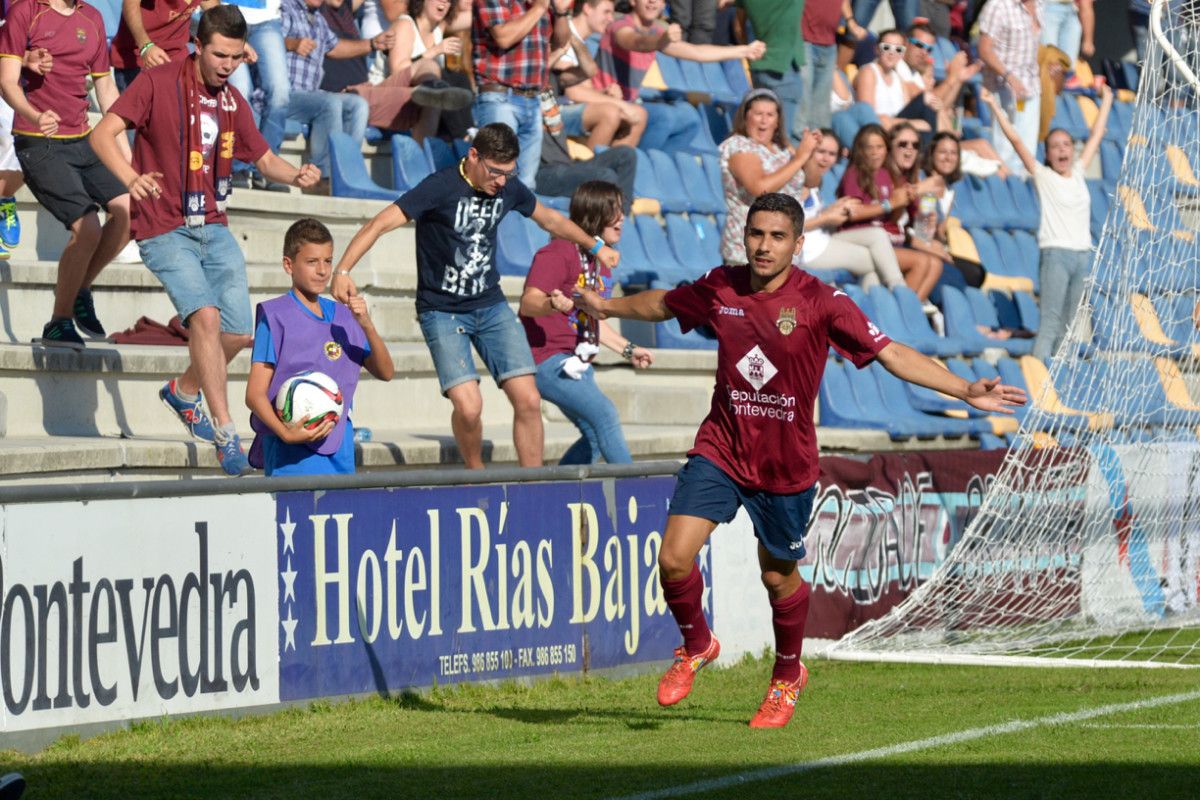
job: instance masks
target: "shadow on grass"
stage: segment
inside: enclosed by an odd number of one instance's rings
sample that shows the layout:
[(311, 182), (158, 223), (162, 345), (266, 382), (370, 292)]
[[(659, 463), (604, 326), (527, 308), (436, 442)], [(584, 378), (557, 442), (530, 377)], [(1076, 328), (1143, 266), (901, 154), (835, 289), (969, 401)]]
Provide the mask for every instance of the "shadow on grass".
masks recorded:
[(747, 773), (747, 765), (723, 763), (716, 753), (705, 769), (682, 768), (671, 764), (592, 764), (584, 766), (402, 765), (387, 768), (365, 764), (252, 767), (160, 765), (153, 762), (34, 766), (21, 769), (29, 783), (28, 800), (47, 798), (285, 798), (314, 797), (337, 798), (530, 798), (534, 800), (623, 797), (662, 789), (668, 797), (768, 798), (801, 797), (805, 799), (870, 797), (876, 800), (927, 800), (931, 798), (1049, 798), (1068, 800), (1127, 796), (1131, 788), (1140, 796), (1160, 798), (1192, 797), (1200, 779), (1200, 766), (1096, 763), (1078, 764), (989, 763), (956, 765), (855, 764), (772, 777), (766, 780), (728, 781), (725, 786), (687, 794), (677, 791), (696, 782)]
[(656, 730), (666, 721), (690, 721), (708, 723), (726, 723), (744, 727), (747, 719), (745, 714), (731, 715), (698, 712), (694, 709), (684, 711), (678, 708), (642, 712), (625, 707), (606, 709), (602, 708), (573, 706), (565, 708), (531, 708), (515, 706), (497, 706), (456, 709), (442, 704), (436, 700), (412, 691), (406, 691), (389, 699), (401, 709), (406, 710), (441, 714), (488, 715), (500, 719), (535, 725), (563, 724), (579, 719), (611, 719), (622, 723), (632, 730)]

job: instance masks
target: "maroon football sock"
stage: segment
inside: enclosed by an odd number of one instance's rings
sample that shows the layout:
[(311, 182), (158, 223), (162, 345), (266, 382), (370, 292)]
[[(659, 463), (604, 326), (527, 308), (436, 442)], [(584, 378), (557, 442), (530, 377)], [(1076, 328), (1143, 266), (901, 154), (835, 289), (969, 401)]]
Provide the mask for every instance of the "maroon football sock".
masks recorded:
[(698, 566), (694, 563), (692, 571), (686, 578), (677, 581), (662, 580), (666, 602), (682, 633), (686, 650), (689, 655), (696, 655), (708, 647), (711, 639), (711, 632), (703, 612), (702, 601), (704, 582)]
[(779, 680), (793, 682), (799, 678), (801, 665), (800, 658), (809, 603), (810, 591), (808, 584), (801, 581), (800, 588), (784, 599), (771, 600), (773, 623), (776, 642), (776, 659), (772, 675), (772, 681)]

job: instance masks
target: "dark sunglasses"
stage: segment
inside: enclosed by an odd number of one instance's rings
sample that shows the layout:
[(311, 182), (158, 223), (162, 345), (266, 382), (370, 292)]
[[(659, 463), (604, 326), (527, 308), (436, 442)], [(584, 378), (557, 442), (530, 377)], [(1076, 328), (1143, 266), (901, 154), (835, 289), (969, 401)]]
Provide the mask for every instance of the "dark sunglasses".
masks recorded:
[(934, 49), (933, 45), (922, 42), (914, 38), (910, 38), (909, 41), (912, 45), (916, 46), (924, 50), (928, 53), (932, 53)]
[(893, 143), (897, 148), (906, 149), (917, 149), (919, 145), (917, 141), (904, 141), (897, 141)]

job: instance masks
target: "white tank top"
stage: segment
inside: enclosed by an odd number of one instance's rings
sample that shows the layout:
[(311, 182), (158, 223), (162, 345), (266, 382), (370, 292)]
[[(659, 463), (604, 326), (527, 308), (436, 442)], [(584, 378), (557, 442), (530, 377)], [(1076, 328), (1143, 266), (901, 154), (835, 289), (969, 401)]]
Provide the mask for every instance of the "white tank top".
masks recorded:
[[(413, 27), (413, 44), (410, 58), (415, 59), (426, 52), (428, 47), (423, 40), (416, 22), (411, 16), (406, 14), (398, 17), (398, 20), (405, 20)], [(440, 25), (433, 29), (432, 35), (435, 46), (443, 41), (443, 31)], [(435, 58), (439, 64), (444, 67), (444, 56), (440, 55)]]
[(864, 67), (874, 70), (876, 78), (875, 94), (873, 107), (877, 115), (895, 117), (906, 106), (902, 79), (894, 70), (891, 76), (892, 80), (891, 86), (886, 83), (882, 71), (876, 62), (871, 62)]

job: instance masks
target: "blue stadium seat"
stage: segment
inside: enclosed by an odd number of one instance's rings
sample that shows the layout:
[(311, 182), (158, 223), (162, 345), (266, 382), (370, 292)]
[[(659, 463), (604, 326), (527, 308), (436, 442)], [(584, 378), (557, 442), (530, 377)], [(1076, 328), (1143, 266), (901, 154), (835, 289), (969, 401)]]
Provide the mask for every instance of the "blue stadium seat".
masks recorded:
[[(725, 211), (724, 198), (719, 194), (713, 194), (703, 167), (694, 155), (676, 152), (674, 156), (675, 167), (689, 198), (691, 210), (703, 214), (717, 214)], [(653, 158), (654, 151), (650, 151)]]
[(853, 365), (843, 366), (841, 362), (828, 358), (818, 392), (818, 402), (819, 422), (822, 427), (858, 429), (862, 428), (877, 429), (885, 429), (885, 423), (871, 418), (859, 405), (846, 377), (845, 368), (854, 369)]
[(1023, 327), (1021, 321), (1020, 312), (1013, 298), (1006, 292), (999, 290), (986, 291), (986, 297), (993, 307), (1001, 327), (1015, 330)]
[(119, 0), (98, 0), (90, 4), (99, 11), (102, 17), (105, 29), (106, 36), (110, 43), (117, 33), (121, 19), (122, 13), (122, 2)]
[[(905, 319), (908, 329), (922, 335), (924, 330), (928, 330), (933, 333), (928, 318), (923, 311), (923, 304), (912, 290), (905, 286), (897, 286), (892, 290), (892, 294), (896, 301), (901, 313)], [(947, 336), (937, 337), (946, 341), (944, 354), (974, 354), (979, 352), (978, 348), (973, 345), (974, 340), (968, 341), (952, 336), (947, 332)]]
[(1075, 97), (1066, 93), (1058, 95), (1055, 102), (1055, 113), (1051, 121), (1051, 128), (1062, 128), (1077, 141), (1085, 141), (1089, 134), (1089, 128)]
[(694, 214), (690, 218), (690, 222), (695, 230), (704, 254), (704, 263), (717, 266), (723, 263), (720, 247), (721, 234), (713, 220), (707, 216)]
[[(975, 408), (960, 400), (954, 399), (928, 388), (907, 382), (902, 382), (904, 389), (908, 394), (910, 403), (913, 407), (926, 413), (937, 414), (944, 414), (948, 412), (964, 412), (970, 417), (976, 418), (987, 417), (987, 413)], [(965, 366), (965, 362), (960, 358), (946, 360), (946, 366), (954, 374), (970, 382), (974, 382), (977, 378), (973, 375), (962, 374), (951, 366), (951, 362), (956, 362), (960, 365)], [(992, 430), (990, 425), (982, 430)], [(966, 366), (966, 373), (970, 373), (970, 369)]]
[[(1019, 277), (1020, 271), (1015, 263), (1011, 265), (1006, 263), (997, 244), (992, 232), (982, 227), (976, 228), (972, 227), (967, 231), (976, 247), (982, 265), (988, 272), (1007, 277)], [(959, 205), (957, 195), (955, 201), (955, 206)]]
[(868, 369), (877, 382), (885, 408), (890, 412), (910, 421), (922, 431), (934, 435), (949, 437), (967, 436), (985, 432), (991, 432), (993, 426), (986, 420), (978, 418), (954, 418), (925, 413), (912, 405), (909, 394), (905, 389), (905, 382), (891, 373), (877, 361), (871, 363)]
[(990, 228), (1003, 227), (1003, 222), (998, 222), (1008, 216), (997, 207), (994, 199), (983, 177), (968, 175), (959, 183), (969, 191), (971, 200), (984, 221), (984, 226)]
[(730, 87), (735, 95), (742, 97), (752, 89), (744, 62), (740, 60), (727, 60), (720, 63), (726, 74)]
[(656, 53), (655, 59), (667, 91), (661, 94), (661, 99), (671, 99), (681, 97), (688, 91), (687, 82), (679, 61), (673, 57), (662, 53)]
[(871, 288), (868, 293), (875, 314), (871, 317), (888, 337), (928, 355), (946, 356), (958, 353), (954, 342), (938, 337), (925, 320), (923, 315), (919, 326), (915, 327), (909, 325), (892, 290), (878, 285)]
[(1103, 227), (1110, 205), (1110, 195), (1105, 189), (1102, 181), (1098, 179), (1087, 179), (1087, 184), (1091, 201), (1090, 215), (1090, 228), (1093, 241), (1099, 243)]
[(710, 92), (715, 102), (728, 106), (735, 107), (740, 103), (741, 97), (730, 84), (724, 69), (719, 62), (706, 62), (701, 64), (701, 69)]
[(715, 104), (702, 104), (698, 106), (704, 122), (707, 126), (711, 139), (716, 142), (722, 142), (731, 134), (732, 122), (731, 115), (725, 107)]
[(883, 396), (878, 383), (870, 369), (859, 369), (849, 362), (843, 362), (843, 370), (852, 391), (859, 405), (871, 419), (883, 421), (890, 436), (894, 439), (915, 437), (925, 439), (935, 438), (939, 433), (934, 426), (907, 416), (899, 409), (891, 409)]
[(989, 227), (1002, 227), (1008, 230), (1012, 230), (1023, 227), (1025, 221), (1020, 211), (1017, 207), (1010, 191), (1005, 181), (997, 176), (991, 176), (983, 180), (983, 186), (991, 202), (991, 206), (997, 213)]
[(1101, 169), (1104, 187), (1111, 194), (1114, 190), (1119, 176), (1123, 158), (1122, 149), (1118, 143), (1110, 141), (1102, 141), (1100, 147)]
[(623, 227), (622, 237), (617, 247), (621, 257), (616, 276), (622, 286), (648, 288), (650, 284), (657, 276), (643, 247), (637, 226), (632, 219), (627, 219)]
[(523, 277), (528, 274), (536, 249), (531, 244), (522, 221), (524, 217), (517, 213), (509, 213), (502, 218), (497, 231), (497, 244), (496, 261), (498, 270), (501, 275), (510, 275)]
[(1013, 300), (1020, 313), (1021, 324), (1025, 329), (1036, 332), (1040, 329), (1040, 310), (1037, 302), (1030, 293), (1022, 291), (1013, 292)]
[[(634, 193), (636, 197), (648, 197), (658, 200), (664, 213), (681, 213), (689, 210), (690, 201), (682, 186), (672, 161), (670, 172), (663, 176), (658, 174), (658, 165), (649, 152), (639, 148), (635, 148), (637, 159), (637, 168)], [(659, 159), (669, 159), (665, 153), (659, 152)], [(663, 180), (670, 180), (673, 174), (674, 180), (668, 184)]]
[[(723, 199), (724, 195), (721, 178), (721, 173), (719, 156), (712, 154), (702, 154), (699, 157), (709, 188), (713, 195)], [(719, 213), (724, 213), (726, 209), (722, 208)]]
[(977, 207), (974, 201), (974, 194), (968, 181), (960, 180), (951, 186), (954, 192), (951, 208), (951, 215), (959, 220), (963, 227), (971, 229), (987, 227), (989, 221)]
[(1018, 216), (1019, 228), (1036, 233), (1040, 226), (1040, 202), (1034, 186), (1031, 180), (1026, 180), (1011, 174), (1006, 180), (1010, 195)]
[(718, 153), (718, 145), (713, 136), (706, 119), (699, 109), (686, 102), (679, 102), (675, 104), (679, 108), (680, 113), (695, 117), (695, 132), (691, 141), (681, 148), (687, 152), (697, 155), (708, 153), (714, 154)]
[(408, 191), (433, 172), (422, 148), (411, 137), (400, 134), (394, 134), (391, 139), (393, 185), (397, 192)]
[(655, 218), (643, 215), (634, 216), (634, 222), (644, 249), (651, 266), (651, 271), (664, 283), (671, 286), (693, 278), (692, 272), (678, 262), (674, 255), (666, 234)]
[[(678, 320), (671, 319), (664, 322), (655, 323), (627, 320), (621, 321), (620, 330), (625, 337), (643, 347), (663, 349), (707, 350), (717, 350), (717, 340), (703, 334), (699, 329), (692, 330), (685, 334), (681, 330)], [(656, 286), (652, 288), (667, 288), (660, 286)]]
[(953, 287), (943, 286), (942, 290), (943, 308), (947, 334), (968, 343), (977, 352), (985, 348), (1001, 346), (999, 342), (991, 339), (979, 333), (977, 325), (981, 324), (975, 317), (969, 302), (961, 291)]
[(841, 290), (852, 300), (867, 317), (873, 320), (876, 318), (874, 305), (867, 293), (859, 286), (855, 284), (844, 286)]
[(432, 171), (437, 171), (455, 164), (460, 160), (456, 155), (452, 146), (449, 142), (439, 138), (430, 136), (424, 139), (422, 146)]
[(535, 194), (536, 198), (542, 205), (565, 214), (569, 213), (570, 197), (562, 196), (551, 196), (539, 194)]
[(549, 233), (544, 230), (530, 217), (525, 217), (519, 214), (514, 214), (523, 225), (526, 232), (526, 236), (535, 252), (548, 244), (551, 238)]
[(668, 237), (677, 261), (685, 268), (690, 280), (695, 280), (701, 277), (710, 269), (719, 263), (710, 263), (701, 245), (696, 230), (684, 215), (666, 214), (665, 220)]
[[(994, 329), (1000, 327), (1000, 322), (994, 305), (978, 288), (968, 287), (963, 291), (978, 324)], [(991, 339), (991, 346), (1003, 348), (1013, 355), (1025, 355), (1032, 351), (1033, 339), (1010, 338), (1005, 340)]]
[(368, 174), (359, 143), (344, 133), (338, 132), (330, 132), (330, 158), (331, 168), (330, 183), (332, 196), (338, 197), (392, 201), (396, 199), (399, 192), (379, 186), (373, 181)]

